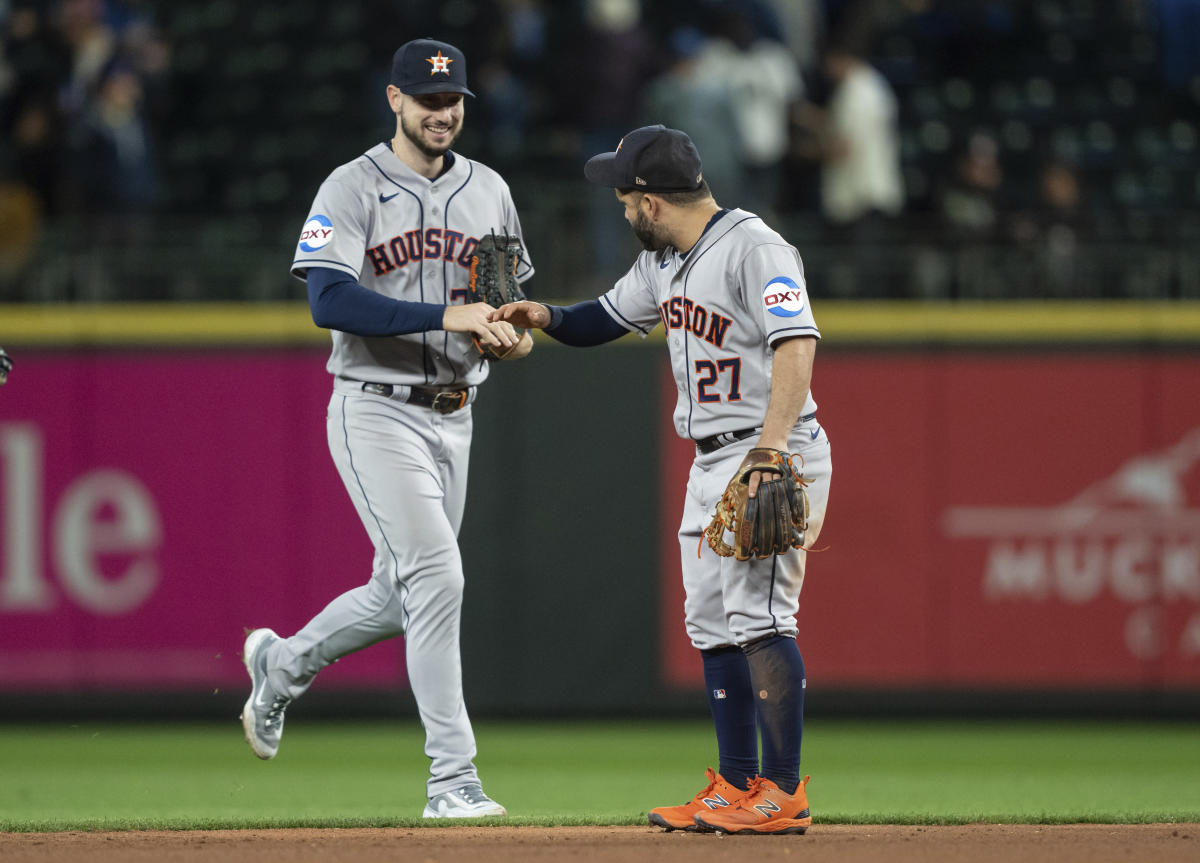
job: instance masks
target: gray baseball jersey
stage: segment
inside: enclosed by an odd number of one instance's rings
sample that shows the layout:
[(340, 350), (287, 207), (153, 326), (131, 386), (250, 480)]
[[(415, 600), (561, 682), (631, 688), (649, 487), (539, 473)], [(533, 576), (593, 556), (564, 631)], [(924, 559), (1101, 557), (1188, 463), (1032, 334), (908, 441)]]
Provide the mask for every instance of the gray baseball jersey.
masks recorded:
[[(754, 214), (732, 209), (710, 226), (686, 256), (673, 249), (642, 253), (627, 274), (599, 299), (609, 313), (629, 330), (645, 335), (661, 322), (665, 328), (678, 395), (673, 421), (680, 437), (696, 439), (761, 427), (769, 403), (774, 343), (789, 336), (819, 336), (807, 294), (799, 252)], [(745, 643), (768, 635), (796, 635), (796, 616), (807, 554), (801, 549), (763, 560), (738, 561), (709, 552), (701, 538), (727, 483), (756, 439), (752, 436), (697, 455), (690, 470), (678, 539), (685, 592), (685, 627), (694, 646), (700, 650)], [(829, 441), (814, 417), (817, 405), (809, 393), (802, 413), (806, 418), (790, 433), (788, 449), (801, 455), (809, 485), (810, 517), (805, 543), (815, 542), (823, 524), (831, 472)]]
[[(685, 257), (672, 248), (659, 252), (643, 252), (628, 273), (600, 298), (607, 311), (628, 330), (646, 335), (660, 322), (665, 326), (672, 368), (679, 393), (673, 420), (679, 436), (698, 439), (762, 425), (770, 394), (772, 345), (782, 338), (801, 335), (820, 337), (808, 300), (800, 253), (754, 214), (732, 209), (709, 228)], [(802, 414), (812, 414), (817, 408), (810, 392)]]
[[(295, 699), (307, 690), (320, 670), (336, 659), (385, 639), (404, 635), (409, 679), (426, 735), (425, 753), (430, 757), (429, 798), (478, 782), (475, 739), (464, 701), (459, 645), (464, 575), (457, 540), (466, 500), (468, 465), (473, 423), (470, 402), (447, 414), (408, 400), (413, 386), (461, 389), (484, 381), (489, 369), (466, 334), (438, 330), (386, 337), (363, 337), (332, 329), (333, 349), (326, 368), (336, 376), (326, 418), (327, 438), (335, 464), (375, 549), (371, 581), (336, 597), (293, 636), (268, 645), (264, 659), (273, 690)], [(457, 305), (465, 302), (471, 258), (480, 237), (491, 231), (520, 235), (520, 225), (506, 183), (488, 167), (457, 155), (445, 173), (432, 181), (415, 173), (395, 156), (386, 143), (334, 171), (320, 187), (300, 238), (291, 273), (304, 279), (310, 267), (328, 267), (354, 277), (362, 286), (397, 300)], [(394, 385), (392, 392), (363, 388), (363, 382)], [(533, 270), (526, 260), (517, 277), (527, 279)]]
[[(358, 158), (336, 169), (320, 187), (304, 226), (291, 272), (303, 280), (309, 267), (326, 267), (351, 275), (364, 286), (396, 300), (459, 305), (465, 301), (470, 260), (480, 237), (492, 231), (521, 235), (520, 223), (507, 184), (493, 169), (456, 154), (451, 168), (431, 183), (395, 157), (388, 143), (380, 143)], [(326, 368), (334, 375), (361, 381), (423, 386), (473, 386), (487, 378), (489, 364), (481, 361), (469, 334), (433, 331), (386, 337), (364, 337), (333, 330), (333, 349)], [(518, 279), (525, 282), (534, 271), (527, 257), (518, 270)]]

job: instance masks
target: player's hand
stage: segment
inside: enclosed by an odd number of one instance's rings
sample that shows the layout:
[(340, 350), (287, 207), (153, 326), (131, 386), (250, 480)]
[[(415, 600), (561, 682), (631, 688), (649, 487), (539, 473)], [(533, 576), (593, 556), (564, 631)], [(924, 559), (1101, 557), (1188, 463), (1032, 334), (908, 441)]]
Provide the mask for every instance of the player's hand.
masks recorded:
[(543, 329), (550, 323), (550, 313), (547, 307), (540, 303), (526, 300), (506, 304), (492, 312), (488, 319), (492, 321), (506, 321), (515, 327)]
[(757, 494), (758, 488), (761, 482), (767, 480), (777, 478), (780, 474), (774, 471), (755, 471), (750, 474), (748, 482), (748, 498), (755, 498)]
[[(747, 482), (748, 488), (748, 498), (755, 498), (757, 495), (757, 491), (761, 482), (778, 477), (781, 473), (774, 471), (755, 471), (751, 473)], [(765, 443), (766, 437), (760, 437), (759, 441), (755, 445), (755, 447), (768, 447), (773, 449), (786, 450), (787, 442), (786, 438), (781, 441), (772, 439), (769, 443)], [(771, 446), (782, 442), (783, 446)]]
[(521, 359), (527, 356), (531, 353), (533, 346), (533, 337), (527, 328), (515, 347), (510, 350), (503, 358), (505, 361)]
[(482, 343), (498, 349), (502, 352), (518, 344), (520, 340), (512, 324), (504, 320), (491, 321), (488, 316), (496, 311), (489, 303), (480, 302), (466, 305), (447, 305), (443, 317), (443, 329), (447, 331), (471, 333)]

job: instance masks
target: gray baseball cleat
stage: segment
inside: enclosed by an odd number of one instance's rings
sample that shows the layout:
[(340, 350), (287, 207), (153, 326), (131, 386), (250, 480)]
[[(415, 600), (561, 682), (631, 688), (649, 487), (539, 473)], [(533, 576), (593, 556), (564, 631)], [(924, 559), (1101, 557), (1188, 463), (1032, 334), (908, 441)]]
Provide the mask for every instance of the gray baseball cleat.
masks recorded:
[(285, 709), (292, 699), (274, 690), (268, 680), (266, 664), (266, 647), (280, 638), (269, 628), (260, 628), (250, 632), (244, 642), (243, 659), (252, 683), (251, 693), (243, 708), (242, 719), (246, 739), (255, 755), (261, 759), (271, 759), (277, 754), (283, 729)]
[(490, 799), (483, 791), (480, 783), (474, 783), (439, 794), (430, 799), (423, 812), (423, 818), (455, 818), (502, 817), (507, 815), (506, 808)]

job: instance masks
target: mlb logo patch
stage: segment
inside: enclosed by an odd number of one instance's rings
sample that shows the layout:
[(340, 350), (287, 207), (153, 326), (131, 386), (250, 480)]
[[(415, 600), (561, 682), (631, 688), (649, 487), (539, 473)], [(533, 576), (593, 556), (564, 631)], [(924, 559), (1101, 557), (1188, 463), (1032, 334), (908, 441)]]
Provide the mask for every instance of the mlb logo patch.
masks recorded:
[(716, 699), (726, 699), (726, 691), (723, 689), (714, 689), (713, 692), (713, 697)]

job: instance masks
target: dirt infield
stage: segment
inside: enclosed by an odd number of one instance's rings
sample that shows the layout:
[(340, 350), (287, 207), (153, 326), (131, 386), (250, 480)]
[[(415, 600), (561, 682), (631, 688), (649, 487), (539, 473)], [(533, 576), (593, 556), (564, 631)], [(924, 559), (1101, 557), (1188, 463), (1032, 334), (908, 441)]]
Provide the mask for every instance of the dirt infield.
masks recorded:
[(290, 863), (325, 863), (329, 861), (443, 863), (536, 863), (556, 861), (598, 861), (604, 863), (651, 860), (655, 863), (722, 863), (730, 860), (781, 861), (819, 860), (823, 863), (938, 863), (945, 861), (1047, 863), (1178, 863), (1200, 861), (1200, 824), (1039, 826), (981, 824), (945, 827), (816, 825), (804, 836), (751, 837), (666, 833), (650, 827), (488, 828), (467, 827), (406, 829), (286, 830), (0, 834), (0, 858), (7, 863), (37, 863), (82, 858), (92, 863), (154, 861), (158, 863), (251, 863), (286, 860)]

